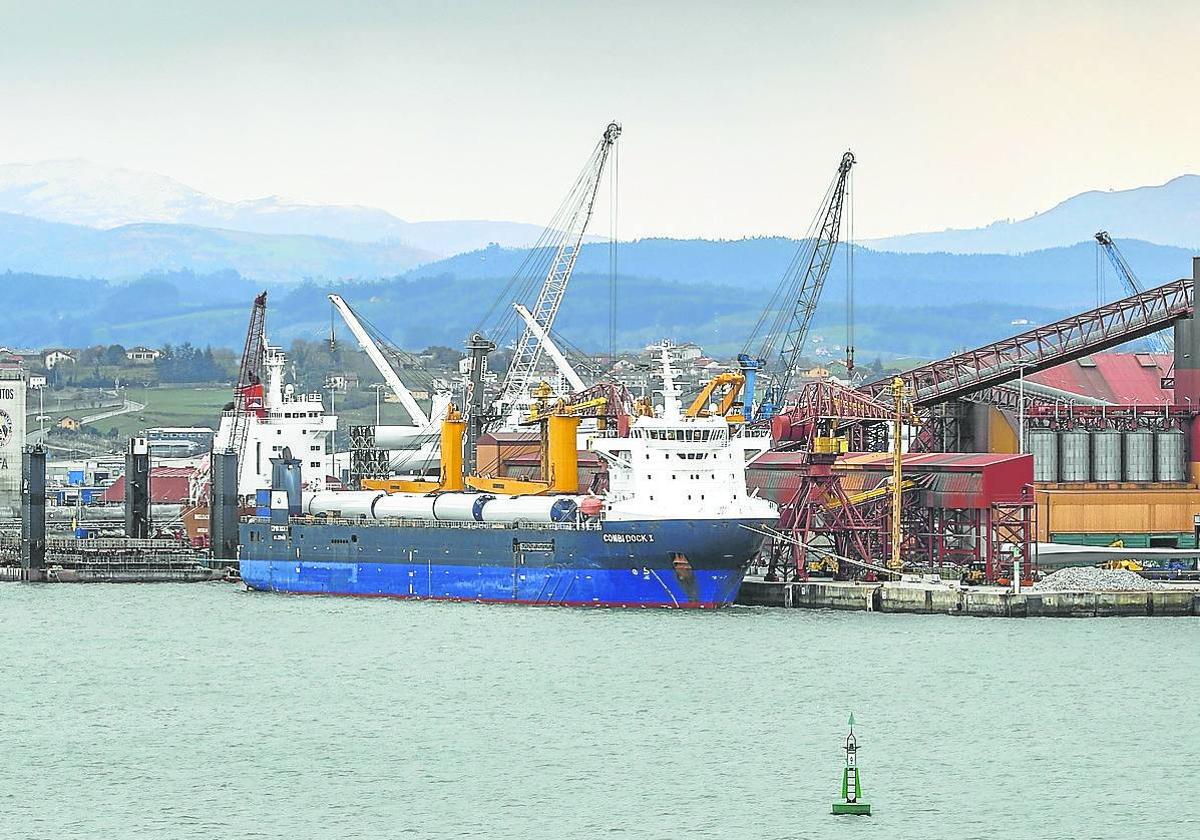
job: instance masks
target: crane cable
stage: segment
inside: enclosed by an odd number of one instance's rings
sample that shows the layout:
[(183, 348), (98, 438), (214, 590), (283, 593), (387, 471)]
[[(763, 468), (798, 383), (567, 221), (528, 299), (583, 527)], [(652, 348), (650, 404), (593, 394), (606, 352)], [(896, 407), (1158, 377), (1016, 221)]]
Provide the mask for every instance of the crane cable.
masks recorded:
[[(410, 370), (413, 378), (431, 391), (436, 387), (436, 379), (425, 367), (421, 360), (413, 354), (401, 348), (395, 343), (376, 325), (347, 303), (354, 315), (374, 342), (381, 353), (400, 365), (400, 370)], [(332, 327), (333, 305), (331, 302), (331, 345), (334, 332)], [(399, 377), (399, 369), (394, 371)]]
[(619, 146), (614, 145), (612, 152), (612, 167), (610, 171), (610, 226), (609, 261), (609, 365), (613, 365), (616, 354), (617, 294), (617, 244), (618, 230)]
[[(838, 180), (836, 176), (830, 183), (807, 228), (772, 295), (760, 314), (743, 347), (742, 353), (750, 354), (756, 342), (762, 340), (757, 357), (770, 362), (779, 339), (791, 317), (804, 277), (804, 267), (808, 265), (819, 240), (822, 220), (836, 188)], [(770, 319), (770, 328), (764, 333), (763, 328)]]
[(851, 380), (854, 370), (855, 341), (854, 322), (855, 299), (854, 276), (854, 255), (855, 251), (854, 230), (854, 210), (853, 169), (848, 173), (846, 193), (846, 236), (844, 240), (846, 267), (846, 356), (847, 378)]
[(492, 340), (499, 346), (503, 345), (519, 318), (510, 305), (514, 301), (526, 301), (533, 297), (535, 292), (546, 279), (556, 255), (570, 232), (568, 222), (574, 218), (588, 198), (592, 175), (598, 167), (601, 156), (605, 154), (603, 141), (595, 149), (579, 173), (574, 183), (535, 244), (528, 250), (517, 270), (496, 297), (477, 327), (477, 331), (486, 334), (490, 332)]

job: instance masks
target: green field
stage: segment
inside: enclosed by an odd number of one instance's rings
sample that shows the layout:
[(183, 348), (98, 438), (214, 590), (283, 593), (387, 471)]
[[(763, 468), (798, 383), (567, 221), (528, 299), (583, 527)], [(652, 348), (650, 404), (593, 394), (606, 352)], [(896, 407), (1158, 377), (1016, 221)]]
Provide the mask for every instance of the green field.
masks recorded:
[(139, 412), (133, 412), (102, 420), (95, 424), (96, 430), (107, 435), (112, 427), (116, 427), (121, 438), (132, 436), (150, 427), (167, 426), (204, 426), (215, 429), (219, 422), (220, 413), (224, 405), (230, 401), (231, 393), (228, 387), (207, 387), (161, 388), (129, 388), (124, 391), (127, 398), (132, 401), (145, 404), (146, 408)]
[[(129, 400), (146, 405), (145, 409), (100, 421), (94, 425), (98, 432), (107, 435), (112, 427), (116, 427), (120, 438), (132, 436), (147, 428), (165, 426), (202, 426), (215, 429), (219, 423), (221, 409), (232, 399), (231, 390), (225, 386), (206, 387), (158, 388), (130, 388), (123, 391)], [(340, 393), (337, 397), (337, 408), (340, 427), (343, 433), (350, 425), (374, 423), (375, 417), (374, 393), (367, 395), (368, 404), (347, 408), (345, 403), (361, 402), (365, 397), (350, 398)], [(407, 422), (401, 408), (393, 404), (382, 405), (381, 417), (384, 422), (400, 423)], [(326, 410), (329, 410), (329, 397), (327, 392), (324, 396)]]

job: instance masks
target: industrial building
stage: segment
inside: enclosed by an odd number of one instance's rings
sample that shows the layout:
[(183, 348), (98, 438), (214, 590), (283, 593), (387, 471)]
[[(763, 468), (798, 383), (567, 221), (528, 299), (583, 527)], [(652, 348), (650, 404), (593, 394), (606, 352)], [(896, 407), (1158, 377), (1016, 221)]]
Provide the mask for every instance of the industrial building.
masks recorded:
[(20, 514), (22, 486), (22, 454), (26, 441), (26, 381), (24, 372), (18, 368), (2, 368), (0, 372), (0, 518), (18, 518)]
[[(1136, 547), (1196, 548), (1200, 509), (1200, 335), (1194, 315), (1195, 285), (1200, 279), (1200, 258), (1195, 258), (1191, 277), (1151, 289), (1026, 333), (908, 371), (900, 377), (924, 421), (912, 447), (927, 451), (963, 451), (1032, 454), (1037, 541)], [(1174, 330), (1170, 353), (1104, 352), (1165, 329)], [(878, 398), (886, 393), (889, 383), (873, 383), (860, 390)]]

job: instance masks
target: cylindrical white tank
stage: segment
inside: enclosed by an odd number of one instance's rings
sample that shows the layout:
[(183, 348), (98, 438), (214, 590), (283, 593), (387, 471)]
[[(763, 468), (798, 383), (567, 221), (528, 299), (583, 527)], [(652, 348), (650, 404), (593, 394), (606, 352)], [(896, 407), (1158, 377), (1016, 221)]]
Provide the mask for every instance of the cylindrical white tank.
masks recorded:
[(1060, 458), (1061, 480), (1065, 482), (1085, 482), (1091, 479), (1090, 461), (1090, 452), (1091, 446), (1090, 435), (1087, 431), (1079, 430), (1063, 431), (1060, 436)]
[(487, 502), (483, 509), (483, 521), (503, 523), (528, 522), (563, 522), (572, 521), (576, 518), (578, 503), (574, 497), (550, 496), (524, 496), (522, 497), (498, 497)]
[(304, 507), (305, 512), (311, 515), (323, 514), (351, 518), (372, 517), (372, 507), (378, 498), (387, 495), (380, 491), (322, 491), (311, 494), (307, 498)]
[(443, 521), (483, 521), (483, 510), (485, 505), (496, 497), (490, 494), (449, 492), (440, 494), (435, 497), (432, 511), (434, 518)]
[(1092, 468), (1093, 480), (1100, 482), (1118, 482), (1122, 480), (1122, 437), (1120, 432), (1115, 430), (1100, 430), (1092, 434)]
[(1124, 442), (1125, 480), (1132, 482), (1150, 482), (1154, 480), (1154, 433), (1147, 429), (1139, 429), (1134, 431), (1125, 433)]
[(421, 519), (430, 520), (434, 519), (433, 509), (436, 497), (418, 494), (396, 493), (386, 495), (374, 504), (374, 515), (375, 519), (394, 518)]
[(424, 428), (413, 426), (379, 425), (374, 427), (374, 434), (375, 448), (395, 451), (416, 450), (427, 444), (438, 435), (438, 427)]
[(1034, 429), (1027, 432), (1028, 451), (1033, 455), (1034, 463), (1034, 480), (1038, 482), (1057, 482), (1059, 473), (1058, 464), (1058, 436), (1055, 431), (1043, 429)]
[(1156, 480), (1164, 482), (1180, 482), (1185, 480), (1187, 475), (1185, 437), (1183, 432), (1175, 429), (1156, 432)]

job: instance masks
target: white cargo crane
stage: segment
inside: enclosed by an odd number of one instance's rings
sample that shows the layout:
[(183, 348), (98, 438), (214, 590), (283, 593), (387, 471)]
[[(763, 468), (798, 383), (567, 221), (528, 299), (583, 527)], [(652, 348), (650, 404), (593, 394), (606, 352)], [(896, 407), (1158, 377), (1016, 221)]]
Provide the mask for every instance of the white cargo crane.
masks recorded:
[(514, 303), (513, 307), (537, 340), (540, 345), (551, 359), (564, 379), (574, 392), (578, 393), (586, 390), (586, 386), (549, 335), (535, 319), (528, 309), (520, 303)]
[(395, 372), (376, 344), (347, 303), (338, 294), (331, 294), (327, 297), (341, 315), (353, 335), (405, 409), (414, 425), (424, 429), (431, 425), (431, 419), (423, 410)]
[[(548, 272), (530, 313), (533, 323), (540, 327), (543, 335), (548, 335), (560, 306), (581, 248), (583, 239), (592, 214), (599, 185), (610, 152), (621, 132), (621, 126), (614, 122), (607, 126), (582, 173), (564, 203), (561, 225), (551, 225), (559, 239)], [(509, 414), (530, 399), (530, 389), (535, 383), (535, 372), (545, 346), (528, 321), (518, 341), (501, 390), (498, 406), (502, 416)]]

